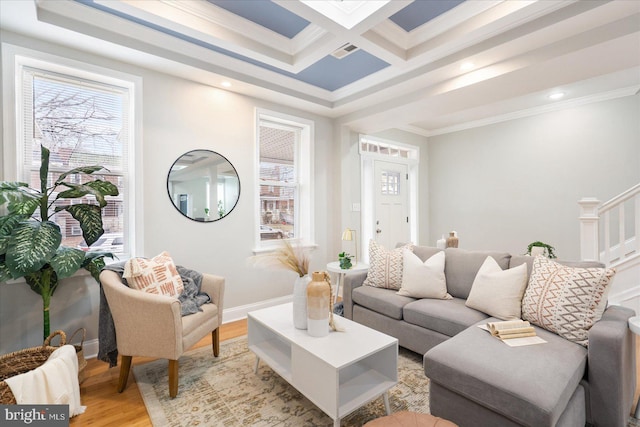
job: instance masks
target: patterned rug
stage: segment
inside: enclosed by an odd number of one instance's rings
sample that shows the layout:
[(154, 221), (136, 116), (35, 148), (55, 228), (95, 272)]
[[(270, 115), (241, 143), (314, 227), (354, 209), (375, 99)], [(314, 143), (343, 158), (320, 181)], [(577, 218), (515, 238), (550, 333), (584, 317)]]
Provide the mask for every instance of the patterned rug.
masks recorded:
[[(254, 373), (255, 355), (248, 350), (246, 336), (221, 343), (220, 357), (214, 359), (210, 345), (187, 352), (180, 359), (180, 372), (178, 396), (171, 400), (168, 395), (168, 364), (166, 360), (159, 360), (133, 367), (135, 378), (154, 426), (257, 426), (268, 427), (279, 426), (304, 427), (333, 425), (332, 419), (320, 410), (261, 361), (258, 374)], [(392, 411), (409, 410), (416, 412), (428, 412), (428, 379), (424, 374), (421, 355), (400, 348), (398, 363), (399, 383), (388, 392)], [(379, 397), (341, 420), (341, 426), (361, 426), (368, 421), (385, 415), (383, 400)]]

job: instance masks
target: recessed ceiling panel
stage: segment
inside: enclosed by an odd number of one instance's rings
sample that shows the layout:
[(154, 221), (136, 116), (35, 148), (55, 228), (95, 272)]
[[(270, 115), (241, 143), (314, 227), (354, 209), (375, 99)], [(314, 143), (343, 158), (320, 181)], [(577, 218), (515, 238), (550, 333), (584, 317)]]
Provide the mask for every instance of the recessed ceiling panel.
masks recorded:
[(324, 58), (297, 74), (298, 79), (330, 91), (336, 90), (387, 67), (389, 64), (370, 54), (363, 50), (358, 50), (340, 60), (330, 55)]
[(408, 32), (424, 24), (464, 2), (464, 0), (417, 0), (412, 3), (400, 11), (389, 17), (389, 19)]
[(242, 0), (207, 0), (211, 3), (226, 10), (291, 39), (309, 25), (308, 21), (270, 1)]

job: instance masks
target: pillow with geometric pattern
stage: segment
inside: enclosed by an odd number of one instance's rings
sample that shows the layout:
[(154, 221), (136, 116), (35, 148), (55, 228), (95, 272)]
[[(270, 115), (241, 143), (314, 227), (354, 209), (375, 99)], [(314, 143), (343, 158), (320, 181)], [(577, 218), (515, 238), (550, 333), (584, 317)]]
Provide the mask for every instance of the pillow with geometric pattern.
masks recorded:
[(169, 253), (165, 251), (160, 254), (150, 259), (144, 258), (131, 258), (126, 262), (123, 275), (131, 288), (154, 294), (165, 295), (177, 298), (183, 291), (184, 285), (175, 265)]
[(371, 238), (369, 246), (369, 266), (366, 278), (363, 283), (364, 286), (370, 286), (374, 287), (398, 290), (401, 288), (403, 271), (403, 249), (413, 250), (413, 244), (407, 244), (401, 247), (390, 250), (388, 250)]
[(609, 288), (611, 281), (615, 274), (615, 268), (587, 268), (569, 267), (553, 261), (543, 256), (538, 256), (534, 259), (530, 278), (522, 302), (522, 319), (530, 322), (572, 341), (587, 347), (589, 330), (601, 317), (606, 307)]

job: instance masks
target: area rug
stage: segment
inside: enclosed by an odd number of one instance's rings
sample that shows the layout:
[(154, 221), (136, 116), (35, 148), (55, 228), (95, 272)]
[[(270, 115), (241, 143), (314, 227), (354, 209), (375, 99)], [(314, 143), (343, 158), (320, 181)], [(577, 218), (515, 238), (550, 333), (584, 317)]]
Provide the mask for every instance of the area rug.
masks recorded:
[[(247, 349), (247, 336), (221, 342), (220, 357), (213, 357), (210, 345), (185, 353), (180, 359), (178, 396), (171, 400), (168, 395), (168, 361), (159, 360), (133, 367), (134, 374), (151, 420), (154, 426), (252, 426), (271, 427), (332, 426), (334, 421), (313, 404), (266, 365), (261, 362), (257, 375), (254, 371), (256, 356)], [(400, 348), (398, 363), (399, 383), (388, 392), (392, 411), (408, 410), (418, 412), (428, 412), (428, 379), (424, 374), (421, 355)], [(349, 426), (360, 427), (368, 421), (386, 415), (382, 398), (378, 398), (357, 410), (341, 420), (341, 427)]]

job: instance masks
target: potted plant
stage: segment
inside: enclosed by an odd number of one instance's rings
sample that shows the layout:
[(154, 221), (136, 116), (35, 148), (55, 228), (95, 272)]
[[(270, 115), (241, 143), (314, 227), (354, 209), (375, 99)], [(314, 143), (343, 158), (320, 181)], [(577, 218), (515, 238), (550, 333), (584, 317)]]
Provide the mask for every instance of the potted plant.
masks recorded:
[(343, 269), (348, 269), (352, 268), (352, 264), (351, 260), (352, 256), (346, 252), (342, 252), (338, 254), (340, 268)]
[[(43, 305), (43, 331), (45, 339), (50, 333), (49, 307), (51, 299), (60, 281), (73, 275), (81, 268), (88, 270), (96, 281), (104, 264), (104, 256), (113, 257), (110, 252), (88, 251), (62, 246), (62, 234), (59, 226), (50, 219), (59, 212), (66, 211), (79, 222), (85, 242), (90, 247), (104, 233), (101, 210), (107, 203), (104, 196), (118, 196), (118, 189), (113, 183), (98, 179), (82, 184), (66, 181), (71, 175), (78, 174), (90, 175), (106, 168), (99, 166), (78, 167), (63, 173), (52, 183), (48, 183), (50, 150), (41, 145), (40, 189), (30, 188), (28, 183), (0, 181), (0, 209), (6, 204), (0, 217), (0, 282), (23, 277), (31, 289), (42, 297)], [(78, 201), (54, 208), (55, 201), (78, 199)], [(89, 195), (95, 196), (97, 204), (90, 203), (85, 197)]]
[[(536, 255), (537, 252), (551, 259), (557, 258), (557, 257), (554, 251), (555, 249), (554, 247), (545, 243), (538, 241), (530, 243), (527, 247), (526, 255)], [(542, 248), (537, 250), (533, 248)]]

